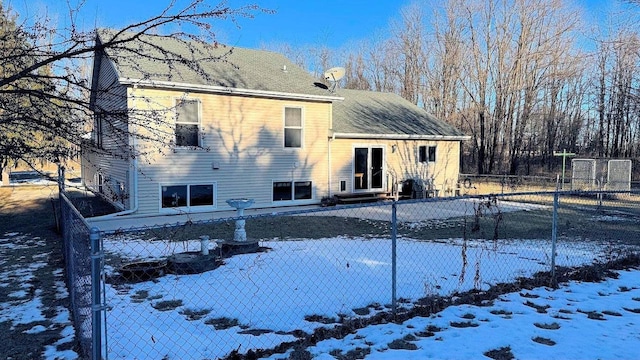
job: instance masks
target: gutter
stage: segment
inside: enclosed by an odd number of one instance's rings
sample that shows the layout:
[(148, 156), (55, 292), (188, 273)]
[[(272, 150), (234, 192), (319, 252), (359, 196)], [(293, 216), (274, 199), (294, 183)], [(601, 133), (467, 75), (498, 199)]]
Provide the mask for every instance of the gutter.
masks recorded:
[(120, 83), (124, 85), (143, 86), (155, 88), (162, 88), (187, 91), (193, 91), (193, 90), (219, 94), (252, 96), (287, 99), (302, 100), (325, 101), (337, 101), (344, 100), (344, 97), (306, 94), (271, 91), (233, 88), (220, 86), (181, 83), (167, 81), (143, 80), (142, 79), (120, 78)]
[(469, 136), (461, 135), (457, 136), (451, 135), (430, 135), (408, 134), (374, 134), (352, 133), (334, 133), (332, 138), (345, 139), (382, 139), (405, 140), (436, 140), (459, 141), (469, 140), (472, 138)]

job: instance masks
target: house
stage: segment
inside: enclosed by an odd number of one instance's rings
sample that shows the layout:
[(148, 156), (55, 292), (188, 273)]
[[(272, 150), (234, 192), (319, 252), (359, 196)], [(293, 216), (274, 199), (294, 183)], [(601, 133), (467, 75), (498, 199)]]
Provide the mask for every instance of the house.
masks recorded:
[[(443, 186), (454, 186), (459, 172), (460, 142), (468, 137), (395, 94), (339, 89), (331, 91), (308, 73), (280, 54), (267, 51), (204, 45), (161, 36), (146, 35), (124, 46), (97, 51), (94, 58), (91, 98), (94, 121), (91, 140), (83, 147), (82, 176), (85, 185), (99, 193), (123, 210), (121, 214), (150, 215), (231, 210), (225, 200), (235, 198), (251, 198), (255, 200), (254, 208), (317, 204), (324, 198), (338, 194), (375, 194), (392, 192), (400, 181), (407, 179), (424, 179)], [(100, 32), (96, 40), (99, 44), (114, 33), (107, 30)], [(191, 58), (196, 67), (184, 65), (180, 58)]]

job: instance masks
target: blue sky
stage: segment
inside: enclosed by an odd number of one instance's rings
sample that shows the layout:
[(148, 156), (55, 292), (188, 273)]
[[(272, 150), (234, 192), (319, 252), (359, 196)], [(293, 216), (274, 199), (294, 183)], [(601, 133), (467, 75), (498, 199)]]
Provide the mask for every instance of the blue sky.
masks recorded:
[[(412, 0), (386, 0), (382, 1), (346, 0), (260, 0), (250, 1), (230, 0), (228, 4), (232, 6), (253, 2), (265, 8), (275, 10), (275, 14), (259, 14), (253, 19), (239, 19), (240, 29), (224, 19), (219, 22), (219, 41), (230, 45), (254, 48), (258, 48), (275, 44), (288, 44), (295, 47), (305, 45), (322, 45), (334, 50), (388, 31), (390, 22), (399, 17), (400, 9), (410, 4)], [(169, 1), (103, 0), (85, 0), (78, 21), (83, 28), (104, 27), (119, 27), (151, 16), (160, 12)], [(5, 6), (9, 5), (18, 11), (23, 18), (30, 18), (46, 12), (60, 23), (68, 22), (68, 3), (75, 7), (81, 0), (4, 0)], [(587, 10), (587, 16), (595, 21), (603, 14), (618, 7), (622, 0), (583, 0), (575, 2)]]

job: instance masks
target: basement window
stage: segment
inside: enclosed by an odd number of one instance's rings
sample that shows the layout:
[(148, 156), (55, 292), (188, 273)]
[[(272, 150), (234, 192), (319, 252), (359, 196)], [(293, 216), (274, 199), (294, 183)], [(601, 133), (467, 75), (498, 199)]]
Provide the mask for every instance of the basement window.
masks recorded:
[(177, 209), (192, 210), (192, 208), (213, 208), (215, 204), (215, 184), (189, 184), (185, 185), (167, 185), (161, 186), (161, 209)]
[(294, 182), (288, 181), (281, 181), (279, 182), (273, 182), (273, 202), (283, 201), (302, 200), (307, 200), (312, 199), (312, 181), (298, 181)]

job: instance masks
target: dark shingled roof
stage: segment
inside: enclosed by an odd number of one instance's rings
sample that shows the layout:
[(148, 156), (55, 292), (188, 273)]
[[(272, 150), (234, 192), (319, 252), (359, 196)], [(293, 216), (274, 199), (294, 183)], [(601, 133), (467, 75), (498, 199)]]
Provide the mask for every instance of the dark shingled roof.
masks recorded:
[(335, 95), (344, 97), (344, 101), (333, 102), (333, 129), (335, 133), (350, 134), (396, 135), (412, 135), (458, 137), (463, 137), (464, 134), (449, 124), (437, 119), (421, 108), (415, 105), (396, 94), (357, 90), (337, 89)]
[[(293, 63), (281, 54), (275, 52), (223, 46), (213, 46), (195, 41), (187, 41), (161, 35), (142, 35), (138, 39), (105, 49), (105, 53), (114, 63), (120, 80), (177, 83), (189, 86), (211, 86), (232, 89), (256, 91), (277, 94), (307, 95), (323, 101), (333, 101), (333, 131), (338, 134), (393, 135), (407, 136), (465, 138), (462, 133), (450, 125), (433, 117), (424, 110), (395, 94), (367, 91), (341, 89), (331, 92), (309, 73)], [(103, 42), (113, 38), (115, 30), (104, 29), (98, 31), (98, 41)], [(131, 37), (132, 33), (124, 33), (117, 38)], [(185, 64), (184, 58), (190, 60), (189, 65)]]
[[(318, 80), (279, 53), (268, 51), (229, 47), (223, 45), (213, 46), (201, 42), (180, 40), (172, 37), (155, 35), (142, 35), (139, 39), (105, 50), (106, 54), (115, 63), (120, 79), (155, 81), (164, 81), (178, 83), (282, 93), (332, 97), (336, 96), (313, 84)], [(98, 32), (101, 42), (113, 37), (114, 31), (105, 29)], [(189, 59), (189, 66), (181, 59)], [(122, 36), (132, 36), (128, 32)]]

